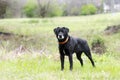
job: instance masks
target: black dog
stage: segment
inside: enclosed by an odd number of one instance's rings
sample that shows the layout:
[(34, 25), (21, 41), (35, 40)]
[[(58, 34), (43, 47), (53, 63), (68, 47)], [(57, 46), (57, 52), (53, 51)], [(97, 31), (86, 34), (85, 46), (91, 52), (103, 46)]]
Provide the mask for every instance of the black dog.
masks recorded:
[(64, 68), (64, 57), (66, 54), (69, 58), (70, 66), (70, 70), (74, 69), (73, 68), (73, 62), (72, 55), (75, 51), (78, 60), (80, 61), (81, 65), (82, 67), (83, 65), (83, 61), (81, 57), (82, 52), (86, 53), (85, 54), (90, 60), (94, 68), (95, 65), (93, 60), (92, 59), (91, 53), (89, 47), (87, 43), (87, 41), (77, 38), (74, 38), (68, 35), (69, 29), (65, 27), (60, 27), (62, 28), (58, 27), (54, 29), (55, 34), (58, 40), (59, 46), (60, 57), (61, 63), (61, 70), (65, 69)]

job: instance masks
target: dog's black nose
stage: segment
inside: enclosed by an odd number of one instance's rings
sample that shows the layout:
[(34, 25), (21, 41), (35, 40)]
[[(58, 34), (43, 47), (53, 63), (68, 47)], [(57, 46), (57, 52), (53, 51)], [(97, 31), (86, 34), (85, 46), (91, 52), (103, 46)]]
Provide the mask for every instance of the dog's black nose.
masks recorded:
[(64, 37), (61, 33), (59, 36), (58, 34), (58, 39), (64, 39)]
[(62, 35), (58, 35), (60, 39), (61, 37), (62, 39)]

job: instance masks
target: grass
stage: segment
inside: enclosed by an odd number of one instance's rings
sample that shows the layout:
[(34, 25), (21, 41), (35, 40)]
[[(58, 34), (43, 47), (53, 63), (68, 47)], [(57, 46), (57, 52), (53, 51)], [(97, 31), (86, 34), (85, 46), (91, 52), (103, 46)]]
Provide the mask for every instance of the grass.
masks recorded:
[[(120, 33), (110, 35), (106, 35), (104, 34), (104, 30), (107, 26), (117, 24), (115, 25), (119, 24), (120, 18), (120, 13), (113, 13), (111, 14), (102, 14), (89, 16), (71, 17), (63, 17), (47, 18), (41, 19), (37, 18), (33, 19), (1, 19), (0, 22), (0, 31), (4, 32), (8, 32), (17, 35), (23, 35), (23, 37), (19, 37), (19, 36), (11, 38), (9, 38), (5, 40), (1, 38), (0, 47), (0, 80), (51, 80), (49, 79), (56, 80), (118, 80), (120, 75), (120, 57), (119, 59), (120, 53), (120, 45), (119, 47), (120, 39)], [(68, 26), (69, 29), (70, 27), (70, 35), (71, 35), (75, 37), (80, 37), (87, 40), (90, 46), (91, 46), (91, 42), (95, 35), (96, 36), (101, 36), (104, 40), (107, 47), (107, 51), (105, 54), (101, 55), (96, 54), (92, 54), (97, 68), (93, 68), (90, 62), (86, 56), (82, 55), (83, 60), (84, 58), (84, 67), (81, 67), (79, 62), (76, 58), (75, 53), (74, 56), (74, 66), (73, 71), (69, 71), (69, 62), (67, 57), (66, 56), (65, 63), (65, 69), (64, 71), (60, 71), (60, 64), (59, 55), (57, 47), (57, 41), (53, 32), (53, 29), (57, 26)], [(20, 50), (20, 45), (22, 45), (25, 50), (23, 49)]]
[(69, 71), (68, 65), (69, 67), (68, 61), (66, 58), (65, 65), (65, 69), (64, 71), (60, 71), (60, 60), (56, 61), (52, 58), (44, 57), (38, 57), (40, 56), (33, 58), (29, 58), (32, 56), (28, 55), (21, 58), (16, 58), (18, 59), (12, 60), (2, 61), (0, 64), (0, 72), (1, 80), (8, 80), (6, 79), (15, 80), (31, 80), (35, 79), (36, 80), (40, 80), (44, 79), (46, 80), (51, 79), (56, 80), (73, 80), (73, 79), (77, 80), (82, 79), (91, 80), (95, 79), (96, 80), (107, 80), (105, 79), (111, 80), (115, 80), (119, 79), (120, 72), (118, 70), (120, 69), (119, 64), (120, 62), (118, 61), (113, 57), (104, 55), (105, 56), (102, 56), (94, 55), (96, 64), (97, 65), (96, 68), (93, 68), (91, 65), (91, 64), (88, 59), (87, 60), (85, 56), (84, 58), (84, 62), (85, 64), (83, 68), (80, 65), (78, 61), (74, 58), (74, 67), (73, 71)]

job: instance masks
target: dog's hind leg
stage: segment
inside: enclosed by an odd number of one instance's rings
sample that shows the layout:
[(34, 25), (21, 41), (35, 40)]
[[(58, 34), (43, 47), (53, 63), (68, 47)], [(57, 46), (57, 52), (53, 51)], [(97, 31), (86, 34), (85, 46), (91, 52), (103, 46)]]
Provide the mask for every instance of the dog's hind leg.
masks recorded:
[(79, 61), (80, 61), (82, 67), (83, 65), (83, 61), (81, 57), (82, 52), (78, 52), (77, 54), (76, 52), (76, 56)]
[(93, 61), (92, 57), (89, 46), (88, 45), (87, 43), (86, 46), (85, 44), (83, 48), (85, 49), (83, 51), (87, 57), (88, 57), (91, 62), (93, 67), (95, 67), (94, 61)]
[(95, 65), (91, 55), (91, 52), (90, 51), (86, 51), (84, 52), (87, 57), (88, 57), (91, 62), (93, 67), (95, 67)]

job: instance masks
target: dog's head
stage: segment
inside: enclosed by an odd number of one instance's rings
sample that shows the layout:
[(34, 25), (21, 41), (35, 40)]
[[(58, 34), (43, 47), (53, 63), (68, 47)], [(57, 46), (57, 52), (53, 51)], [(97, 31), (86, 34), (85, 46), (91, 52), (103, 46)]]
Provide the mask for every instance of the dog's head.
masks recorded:
[(68, 36), (69, 29), (65, 27), (58, 27), (54, 29), (54, 32), (58, 40), (61, 41), (65, 40)]

